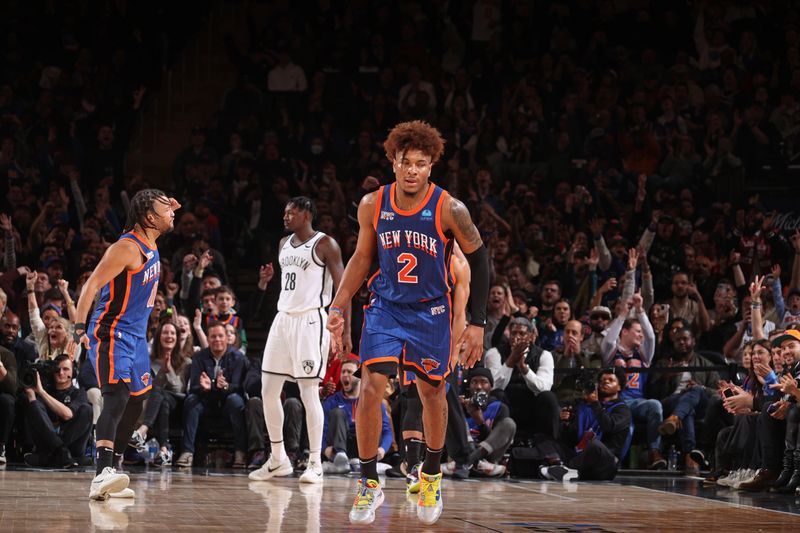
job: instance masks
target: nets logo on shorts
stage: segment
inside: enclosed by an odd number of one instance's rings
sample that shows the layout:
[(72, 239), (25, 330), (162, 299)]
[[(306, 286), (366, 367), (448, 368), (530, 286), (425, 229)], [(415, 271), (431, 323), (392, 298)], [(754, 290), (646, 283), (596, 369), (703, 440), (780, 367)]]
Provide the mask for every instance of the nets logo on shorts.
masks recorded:
[(302, 361), (302, 367), (305, 373), (307, 374), (311, 374), (314, 369), (315, 365), (314, 361), (312, 360), (306, 360)]
[(425, 371), (429, 373), (439, 368), (441, 363), (433, 359), (429, 358), (424, 358), (420, 361)]

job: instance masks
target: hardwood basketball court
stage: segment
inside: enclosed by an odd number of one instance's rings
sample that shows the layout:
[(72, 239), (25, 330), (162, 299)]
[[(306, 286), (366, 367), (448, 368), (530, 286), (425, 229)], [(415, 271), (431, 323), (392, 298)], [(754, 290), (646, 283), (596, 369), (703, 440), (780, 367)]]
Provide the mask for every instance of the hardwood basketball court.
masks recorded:
[(420, 527), (414, 514), (415, 498), (407, 499), (403, 479), (385, 480), (386, 499), (371, 527), (349, 525), (347, 515), (354, 496), (354, 477), (328, 476), (323, 486), (300, 486), (296, 478), (267, 482), (250, 482), (242, 472), (196, 469), (192, 472), (151, 470), (132, 473), (130, 486), (137, 492), (137, 499), (90, 502), (86, 495), (93, 472), (24, 470), (8, 468), (0, 471), (0, 532), (40, 531), (106, 531), (248, 531), (326, 533), (342, 531), (453, 532), (490, 531), (513, 532), (533, 531), (612, 532), (655, 531), (661, 532), (707, 530), (724, 532), (743, 531), (797, 531), (800, 525), (796, 498), (762, 494), (742, 494), (722, 489), (701, 489), (698, 480), (670, 477), (622, 477), (614, 483), (573, 483), (479, 480), (458, 481), (444, 480), (443, 491), (445, 510), (441, 520), (433, 527)]

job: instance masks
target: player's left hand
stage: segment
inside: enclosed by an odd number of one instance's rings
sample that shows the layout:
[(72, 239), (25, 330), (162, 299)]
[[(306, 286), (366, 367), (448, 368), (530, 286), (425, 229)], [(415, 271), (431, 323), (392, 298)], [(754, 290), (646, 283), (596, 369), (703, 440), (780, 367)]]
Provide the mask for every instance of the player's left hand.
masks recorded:
[(457, 345), (464, 344), (464, 350), (462, 351), (460, 360), (465, 369), (472, 368), (482, 358), (483, 352), (483, 346), (484, 328), (470, 324), (466, 328), (459, 339)]
[(174, 198), (170, 197), (168, 198), (170, 209), (174, 211), (178, 210), (181, 206), (181, 204)]

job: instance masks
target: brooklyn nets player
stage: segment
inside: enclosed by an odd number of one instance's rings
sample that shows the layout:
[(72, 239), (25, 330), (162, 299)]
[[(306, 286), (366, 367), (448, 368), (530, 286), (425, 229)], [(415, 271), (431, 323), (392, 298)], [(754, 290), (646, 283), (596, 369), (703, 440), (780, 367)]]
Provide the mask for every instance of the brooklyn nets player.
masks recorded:
[[(285, 228), (293, 234), (281, 240), (279, 254), (281, 291), (278, 303), (278, 311), (269, 332), (262, 363), (262, 395), (265, 419), (271, 445), (270, 459), (259, 469), (250, 473), (249, 479), (263, 481), (278, 476), (288, 476), (294, 471), (283, 444), (283, 431), (284, 415), (280, 397), (286, 379), (297, 381), (305, 410), (310, 449), (308, 466), (299, 481), (309, 483), (321, 483), (323, 478), (320, 454), (323, 424), (323, 412), (319, 396), (319, 383), (325, 372), (329, 347), (329, 333), (325, 327), (327, 320), (326, 308), (331, 302), (333, 290), (338, 286), (344, 270), (340, 248), (334, 239), (313, 229), (312, 224), (316, 211), (313, 201), (305, 197), (294, 197), (286, 205), (283, 217)], [(348, 319), (344, 337), (346, 342), (351, 343)], [(343, 348), (349, 354), (351, 344)]]

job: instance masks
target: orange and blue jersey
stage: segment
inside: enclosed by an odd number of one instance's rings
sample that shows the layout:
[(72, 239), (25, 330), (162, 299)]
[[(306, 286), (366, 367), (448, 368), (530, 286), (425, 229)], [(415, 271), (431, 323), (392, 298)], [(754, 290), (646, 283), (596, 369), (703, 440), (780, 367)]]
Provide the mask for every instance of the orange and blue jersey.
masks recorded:
[(450, 372), (450, 342), (452, 315), (451, 289), (455, 281), (450, 268), (453, 241), (444, 234), (441, 222), (442, 208), (448, 193), (430, 183), (427, 193), (418, 206), (411, 210), (402, 210), (395, 204), (396, 184), (391, 184), (378, 190), (373, 222), (377, 237), (377, 250), (379, 269), (370, 279), (368, 287), (371, 292), (369, 305), (365, 307), (364, 318), (359, 354), (363, 364), (380, 373), (396, 374), (398, 363), (405, 370), (432, 384), (439, 384)]
[[(641, 399), (645, 397), (645, 393), (644, 389), (647, 381), (647, 373), (631, 372), (627, 374), (626, 385), (619, 396), (624, 399)], [(627, 356), (617, 349), (612, 359), (613, 365), (629, 368), (640, 368), (644, 367), (640, 352), (638, 350), (634, 350), (631, 356)]]
[(87, 333), (90, 342), (88, 357), (96, 373), (100, 387), (121, 381), (127, 384), (131, 396), (143, 394), (152, 387), (149, 352), (146, 333), (147, 325), (157, 293), (160, 276), (160, 261), (157, 247), (135, 231), (121, 235), (120, 240), (128, 240), (136, 245), (144, 262), (137, 268), (123, 270), (101, 289), (100, 297), (87, 327)]
[(134, 336), (145, 337), (148, 322), (157, 293), (160, 277), (160, 260), (157, 248), (146, 239), (135, 232), (129, 232), (121, 235), (120, 240), (126, 240), (135, 243), (144, 260), (141, 266), (132, 270), (124, 270), (102, 288), (98, 302), (92, 315), (90, 323), (105, 326), (114, 331), (121, 331)]
[(227, 325), (231, 325), (238, 330), (243, 329), (242, 321), (240, 316), (234, 313), (228, 313), (223, 315), (219, 315), (211, 314), (206, 317), (205, 324), (207, 326), (211, 323), (217, 321), (221, 322)]
[(370, 280), (368, 286), (369, 290), (384, 299), (396, 303), (422, 302), (442, 297), (450, 292), (453, 282), (449, 267), (452, 250), (452, 242), (443, 232), (441, 222), (441, 209), (448, 193), (431, 183), (425, 197), (415, 209), (402, 211), (395, 203), (396, 184), (387, 185), (379, 189), (373, 223), (377, 236), (377, 252), (379, 269)]

